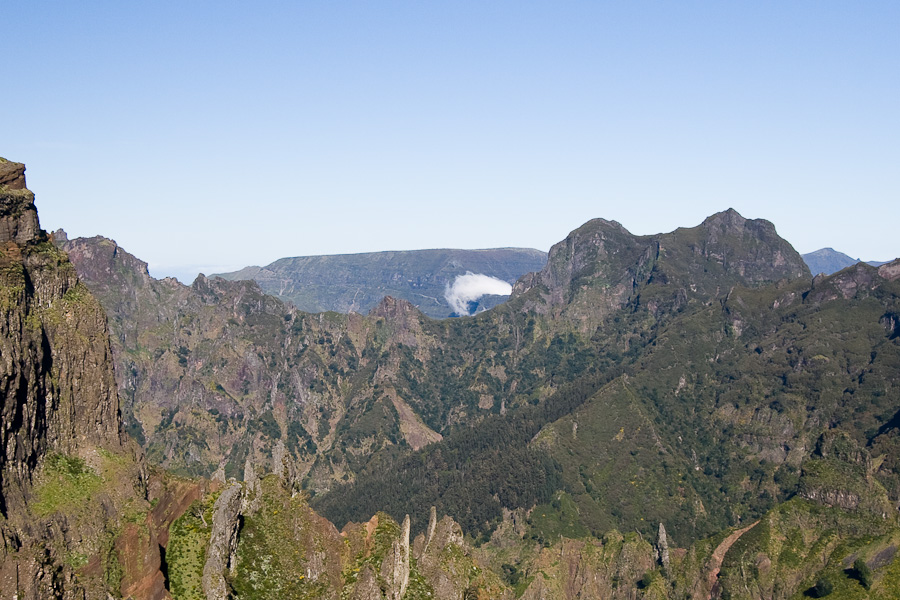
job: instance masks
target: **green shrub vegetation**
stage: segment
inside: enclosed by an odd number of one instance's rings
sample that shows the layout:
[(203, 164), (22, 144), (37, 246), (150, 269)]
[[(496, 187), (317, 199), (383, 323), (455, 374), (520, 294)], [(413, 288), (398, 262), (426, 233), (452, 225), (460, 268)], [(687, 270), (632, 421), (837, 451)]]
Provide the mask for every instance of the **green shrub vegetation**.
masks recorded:
[(866, 589), (870, 589), (874, 582), (874, 576), (872, 571), (864, 559), (860, 557), (854, 561), (853, 566), (854, 575)]
[(328, 586), (328, 578), (324, 577), (319, 582), (311, 582), (307, 578), (305, 553), (322, 550), (316, 547), (307, 547), (308, 539), (316, 539), (311, 530), (308, 507), (302, 495), (293, 496), (283, 488), (281, 480), (274, 476), (268, 476), (260, 482), (259, 510), (245, 517), (241, 530), (237, 552), (238, 565), (236, 573), (230, 582), (236, 597), (242, 600), (259, 600), (268, 599), (303, 600), (320, 598)]
[(210, 538), (213, 506), (219, 494), (215, 493), (194, 502), (183, 515), (173, 522), (169, 531), (169, 540), (166, 551), (170, 586), (170, 590), (175, 600), (205, 600), (201, 585), (202, 572), (206, 559), (206, 549)]
[(81, 509), (92, 500), (103, 485), (103, 479), (86, 465), (84, 461), (77, 457), (60, 454), (51, 454), (46, 459), (44, 476), (35, 488), (36, 501), (30, 506), (38, 516), (45, 516), (58, 511), (68, 511)]
[(833, 592), (834, 588), (833, 584), (827, 578), (820, 578), (812, 589), (811, 591), (811, 595), (816, 598), (823, 598), (829, 596)]

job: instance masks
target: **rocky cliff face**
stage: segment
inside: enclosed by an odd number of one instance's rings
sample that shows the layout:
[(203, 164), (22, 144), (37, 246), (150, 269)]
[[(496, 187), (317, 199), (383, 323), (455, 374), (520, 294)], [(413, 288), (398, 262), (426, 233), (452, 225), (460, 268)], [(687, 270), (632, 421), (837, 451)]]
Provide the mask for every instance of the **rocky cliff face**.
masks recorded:
[(522, 297), (526, 308), (540, 313), (563, 317), (574, 322), (584, 331), (592, 331), (615, 311), (627, 305), (642, 307), (656, 317), (681, 308), (691, 300), (705, 302), (724, 295), (734, 285), (756, 286), (781, 280), (808, 277), (809, 271), (800, 255), (784, 240), (778, 236), (773, 225), (764, 219), (749, 220), (731, 209), (711, 216), (695, 228), (679, 228), (671, 233), (648, 236), (634, 236), (617, 222), (596, 218), (574, 231), (564, 240), (551, 248), (548, 263), (541, 272), (525, 276), (514, 286), (513, 297)]
[[(68, 240), (58, 231), (56, 241), (64, 248), (109, 315), (116, 368), (126, 429), (145, 446), (151, 460), (183, 474), (208, 476), (221, 467), (226, 475), (240, 477), (247, 456), (261, 464), (280, 438), (284, 440), (300, 472), (316, 445), (307, 432), (331, 427), (317, 409), (335, 411), (334, 403), (307, 403), (311, 396), (320, 397), (331, 388), (321, 380), (321, 364), (307, 364), (288, 375), (281, 368), (285, 360), (297, 361), (296, 354), (325, 335), (326, 331), (306, 332), (299, 321), (295, 325), (291, 310), (274, 298), (264, 295), (253, 282), (231, 282), (200, 277), (189, 287), (171, 279), (157, 280), (149, 276), (147, 265), (106, 238)], [(288, 420), (295, 423), (288, 432)]]
[(13, 162), (0, 157), (0, 187), (4, 187), (7, 190), (20, 190), (26, 188), (25, 171), (25, 164)]
[(12, 242), (21, 245), (34, 241), (40, 232), (33, 194), (25, 188), (24, 164), (10, 162), (0, 158), (0, 187), (3, 191), (3, 200), (0, 206), (0, 243)]
[(18, 187), (0, 187), (0, 291), (2, 298), (0, 325), (0, 397), (3, 425), (0, 435), (0, 470), (3, 474), (0, 490), (0, 511), (6, 516), (22, 508), (35, 471), (49, 452), (76, 453), (85, 443), (121, 451), (117, 400), (104, 313), (100, 306), (78, 279), (73, 266), (49, 241), (48, 235), (39, 228), (33, 194), (25, 188), (22, 173), (11, 181)]
[(77, 277), (74, 267), (39, 227), (33, 194), (25, 188), (24, 165), (2, 161), (0, 165), (0, 418), (0, 540), (0, 587), (5, 598), (17, 593), (19, 598), (70, 597), (87, 589), (99, 594), (97, 582), (88, 577), (84, 587), (75, 582), (75, 569), (65, 563), (73, 551), (86, 557), (93, 554), (107, 524), (80, 519), (67, 510), (89, 490), (106, 493), (104, 512), (115, 514), (117, 499), (135, 492), (105, 479), (107, 472), (119, 470), (131, 459), (120, 432), (119, 409), (105, 317), (101, 307)]
[(830, 276), (818, 275), (813, 281), (813, 288), (807, 293), (806, 300), (820, 304), (841, 298), (848, 301), (853, 298), (869, 296), (879, 286), (881, 281), (895, 281), (900, 278), (900, 258), (892, 262), (876, 267), (863, 263), (857, 263)]

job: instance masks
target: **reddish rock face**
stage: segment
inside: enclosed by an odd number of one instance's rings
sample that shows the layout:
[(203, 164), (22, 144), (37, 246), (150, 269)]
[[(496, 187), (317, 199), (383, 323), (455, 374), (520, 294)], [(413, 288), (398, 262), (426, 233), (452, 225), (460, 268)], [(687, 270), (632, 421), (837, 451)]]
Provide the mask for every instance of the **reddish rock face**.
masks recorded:
[(181, 481), (176, 479), (164, 481), (160, 478), (156, 478), (149, 483), (150, 498), (157, 500), (156, 506), (151, 510), (147, 518), (147, 523), (152, 531), (157, 537), (160, 546), (164, 548), (168, 546), (169, 526), (186, 511), (193, 502), (201, 498), (204, 493), (204, 482)]
[(25, 175), (24, 176), (25, 164), (13, 162), (0, 158), (0, 187), (5, 187), (11, 190), (20, 190), (26, 188)]
[(172, 598), (165, 589), (165, 579), (160, 569), (161, 563), (160, 545), (153, 531), (148, 532), (137, 524), (129, 523), (125, 527), (116, 544), (120, 560), (124, 560), (124, 575), (121, 586), (123, 596), (151, 600), (162, 600)]

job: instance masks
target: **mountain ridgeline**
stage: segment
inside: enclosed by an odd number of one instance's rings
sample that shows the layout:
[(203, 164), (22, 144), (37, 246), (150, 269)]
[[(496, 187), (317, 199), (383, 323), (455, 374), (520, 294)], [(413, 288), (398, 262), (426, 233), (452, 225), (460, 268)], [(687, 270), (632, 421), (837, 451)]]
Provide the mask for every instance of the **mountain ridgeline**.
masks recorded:
[[(802, 255), (804, 260), (814, 275), (819, 274), (823, 274), (830, 275), (855, 264), (862, 261), (858, 259), (854, 259), (843, 253), (830, 248), (824, 248), (813, 252)], [(866, 261), (870, 266), (880, 266), (886, 263), (877, 261)]]
[[(73, 239), (40, 232), (28, 192), (0, 169), (5, 212), (0, 213), (6, 293), (3, 496), (2, 597), (39, 598), (49, 584), (65, 598), (353, 598), (357, 599), (796, 598), (833, 593), (836, 598), (894, 598), (900, 593), (898, 501), (900, 496), (900, 261), (876, 267), (861, 263), (832, 274), (813, 277), (801, 256), (765, 220), (747, 220), (731, 209), (671, 233), (637, 237), (613, 221), (591, 220), (554, 246), (536, 271), (518, 277), (508, 301), (471, 317), (434, 320), (406, 300), (383, 297), (368, 311), (306, 313), (250, 282), (200, 276), (190, 285), (150, 277), (146, 265), (107, 238)], [(30, 284), (61, 272), (69, 279), (59, 286)], [(90, 326), (62, 339), (54, 327)], [(128, 454), (129, 436), (142, 445), (144, 457)], [(98, 301), (108, 317), (109, 343), (99, 314)]]
[[(385, 295), (408, 301), (429, 317), (440, 318), (451, 316), (453, 309), (444, 297), (446, 288), (455, 278), (468, 272), (484, 274), (512, 284), (524, 274), (541, 269), (546, 262), (547, 254), (539, 250), (520, 248), (500, 248), (480, 250), (442, 249), (283, 258), (264, 267), (247, 267), (238, 271), (217, 275), (227, 280), (255, 280), (264, 292), (279, 298), (305, 312), (323, 312), (327, 311), (368, 313)], [(481, 300), (479, 308), (490, 308), (502, 301), (503, 297), (489, 296)]]

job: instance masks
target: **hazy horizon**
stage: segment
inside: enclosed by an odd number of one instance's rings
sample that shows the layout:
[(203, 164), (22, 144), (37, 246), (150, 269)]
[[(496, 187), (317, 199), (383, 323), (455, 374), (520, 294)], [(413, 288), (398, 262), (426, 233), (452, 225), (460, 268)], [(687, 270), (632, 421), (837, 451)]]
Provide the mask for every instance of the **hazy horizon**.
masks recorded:
[(634, 234), (653, 234), (693, 225), (731, 206), (747, 218), (766, 218), (801, 254), (828, 247), (865, 260), (890, 260), (900, 254), (894, 230), (900, 202), (900, 143), (900, 38), (895, 33), (900, 4), (803, 2), (743, 5), (704, 3), (406, 3), (262, 3), (254, 5), (161, 2), (143, 5), (98, 1), (87, 5), (41, 0), (8, 3), (0, 47), (14, 62), (12, 91), (3, 99), (8, 119), (0, 156), (25, 163), (45, 229), (65, 228), (72, 237), (105, 235), (148, 263), (155, 276), (207, 269), (230, 270), (295, 256), (433, 248), (531, 247), (544, 251), (586, 221), (599, 217), (618, 221)]

